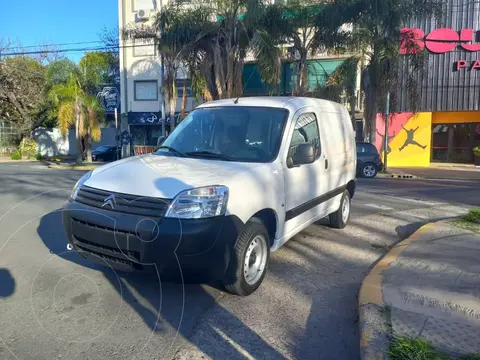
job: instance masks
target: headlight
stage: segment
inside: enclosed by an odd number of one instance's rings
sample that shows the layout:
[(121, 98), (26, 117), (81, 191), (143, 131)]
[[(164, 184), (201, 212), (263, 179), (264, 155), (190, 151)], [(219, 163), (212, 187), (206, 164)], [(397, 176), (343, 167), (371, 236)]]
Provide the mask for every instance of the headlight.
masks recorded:
[(180, 193), (173, 201), (168, 210), (165, 216), (172, 218), (192, 219), (207, 218), (224, 215), (225, 213), (228, 200), (228, 188), (224, 186), (209, 186), (185, 191)]
[(89, 171), (80, 178), (75, 185), (70, 196), (71, 199), (74, 200), (76, 199), (79, 190), (86, 181), (91, 177), (92, 173), (92, 171)]

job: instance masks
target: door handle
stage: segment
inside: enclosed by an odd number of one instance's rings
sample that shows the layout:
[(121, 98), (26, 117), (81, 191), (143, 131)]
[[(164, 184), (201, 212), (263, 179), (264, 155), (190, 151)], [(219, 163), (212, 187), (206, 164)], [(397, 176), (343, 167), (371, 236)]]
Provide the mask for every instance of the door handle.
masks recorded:
[(328, 159), (325, 159), (325, 169), (328, 169), (328, 165), (329, 167), (328, 163)]

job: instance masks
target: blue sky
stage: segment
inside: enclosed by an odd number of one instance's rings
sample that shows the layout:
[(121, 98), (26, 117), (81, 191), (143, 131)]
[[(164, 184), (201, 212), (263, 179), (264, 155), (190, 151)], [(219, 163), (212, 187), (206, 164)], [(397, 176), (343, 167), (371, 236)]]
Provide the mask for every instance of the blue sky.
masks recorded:
[[(56, 44), (77, 42), (96, 41), (100, 40), (98, 35), (104, 27), (111, 28), (118, 28), (118, 0), (0, 0), (2, 4), (0, 6), (0, 38), (9, 38), (13, 40), (19, 40), (23, 46), (37, 45), (41, 43), (52, 43)], [(64, 54), (76, 62), (83, 56), (83, 52), (73, 52)], [(98, 44), (73, 45), (69, 47), (76, 48), (102, 45)]]

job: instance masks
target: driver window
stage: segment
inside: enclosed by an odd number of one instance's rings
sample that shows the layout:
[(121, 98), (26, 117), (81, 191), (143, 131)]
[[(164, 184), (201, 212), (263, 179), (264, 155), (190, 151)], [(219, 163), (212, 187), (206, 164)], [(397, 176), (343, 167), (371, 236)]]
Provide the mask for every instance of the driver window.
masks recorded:
[(289, 150), (288, 157), (294, 158), (293, 157), (299, 144), (306, 143), (310, 143), (314, 146), (316, 155), (315, 159), (317, 160), (320, 156), (321, 151), (320, 140), (318, 125), (316, 117), (314, 113), (305, 113), (300, 116), (297, 121), (295, 125), (295, 129), (292, 138)]

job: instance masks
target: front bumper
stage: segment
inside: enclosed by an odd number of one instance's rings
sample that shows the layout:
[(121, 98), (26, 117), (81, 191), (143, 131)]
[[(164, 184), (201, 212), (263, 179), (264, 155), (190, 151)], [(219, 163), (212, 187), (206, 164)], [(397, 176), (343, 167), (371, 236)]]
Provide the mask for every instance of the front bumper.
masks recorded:
[(174, 277), (194, 277), (202, 280), (221, 279), (228, 266), (234, 244), (244, 225), (236, 216), (224, 216), (207, 219), (196, 219), (192, 220), (145, 217), (96, 208), (74, 202), (67, 202), (62, 211), (62, 219), (69, 243), (83, 257), (104, 265), (109, 265), (118, 270), (128, 271), (137, 270), (149, 270), (157, 268), (161, 274)]

